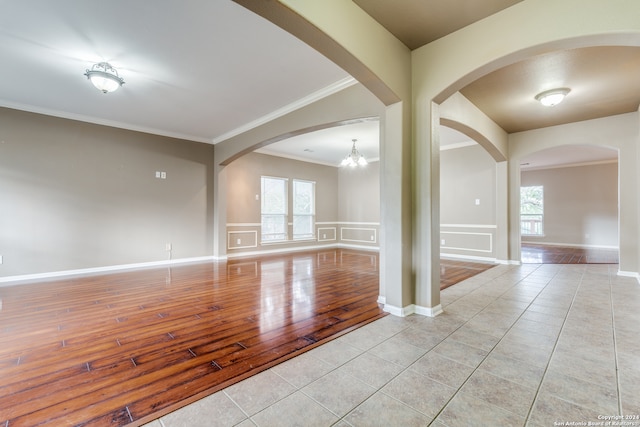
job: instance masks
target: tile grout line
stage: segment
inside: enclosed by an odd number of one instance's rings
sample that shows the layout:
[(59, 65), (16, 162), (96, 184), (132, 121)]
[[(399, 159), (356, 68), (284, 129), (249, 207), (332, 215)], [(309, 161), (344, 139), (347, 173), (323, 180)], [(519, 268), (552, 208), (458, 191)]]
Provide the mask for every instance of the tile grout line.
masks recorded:
[(587, 267), (583, 267), (581, 277), (580, 275), (579, 283), (574, 292), (571, 303), (562, 323), (561, 327), (559, 331), (553, 347), (551, 353), (544, 370), (542, 377), (538, 386), (533, 400), (531, 404), (525, 421), (525, 425), (528, 423), (532, 412), (538, 399), (540, 391), (547, 375), (548, 370), (558, 345), (558, 343), (564, 331), (565, 325), (573, 307), (577, 296), (581, 288), (585, 273)]
[(608, 281), (609, 287), (609, 292), (610, 300), (613, 342), (614, 358), (616, 378), (616, 388), (618, 400), (618, 407), (619, 415), (623, 415), (622, 398), (622, 392), (620, 386), (620, 380), (619, 359), (618, 354), (617, 341), (614, 305), (613, 296), (613, 284), (612, 284), (610, 267), (608, 267), (607, 272)]
[[(501, 294), (497, 296), (490, 302), (486, 304), (483, 308), (470, 318), (465, 320), (462, 324), (454, 329), (448, 334), (440, 340), (440, 342), (424, 353), (418, 360), (433, 350), (438, 345), (448, 338), (483, 311), (494, 302), (501, 298), (501, 296), (513, 289), (516, 285), (539, 269), (542, 264), (540, 264), (522, 278), (520, 278), (511, 286)], [(418, 361), (416, 360), (409, 365), (381, 386), (380, 386), (376, 392), (380, 392), (406, 406), (426, 416), (431, 417), (431, 415), (426, 414), (387, 394), (382, 391), (383, 388), (400, 375), (409, 370)], [(477, 370), (482, 362), (481, 362), (472, 371), (464, 382), (460, 385), (452, 396), (441, 408), (428, 425), (432, 425), (437, 419), (438, 417), (450, 402), (454, 398), (469, 379)], [(469, 292), (474, 292), (492, 281), (496, 278), (508, 273), (512, 270), (510, 269), (502, 274), (491, 278), (491, 279), (484, 282), (475, 289)], [(503, 338), (513, 326), (522, 316), (526, 311), (526, 307), (521, 314), (514, 321), (510, 328), (504, 333)], [(388, 338), (382, 341), (383, 342), (388, 341), (400, 333), (405, 329), (409, 329), (411, 326), (395, 333)], [(498, 344), (502, 341), (501, 337), (496, 344), (492, 348), (483, 359), (483, 362)], [(507, 412), (512, 413), (512, 412), (497, 406), (496, 407)], [(548, 282), (544, 287), (540, 289), (539, 293), (548, 286)], [(371, 398), (371, 396), (358, 405), (356, 408), (361, 405), (367, 400)], [(532, 304), (533, 300), (527, 305), (527, 309)], [(446, 356), (441, 356), (447, 359), (453, 360)], [(441, 384), (440, 381), (432, 380)], [(372, 349), (369, 349), (364, 352), (367, 352)], [(555, 277), (556, 274), (551, 278)]]
[[(527, 310), (533, 303), (537, 299), (540, 294), (558, 274), (557, 271), (549, 280), (545, 286), (541, 288), (536, 296), (527, 306), (519, 316), (515, 319), (511, 325), (505, 332), (501, 338), (500, 338), (483, 359), (473, 370), (449, 400), (445, 403), (429, 425), (433, 424), (449, 404), (458, 394), (464, 386), (496, 347), (513, 328), (516, 323), (520, 320)], [(537, 267), (524, 277), (517, 281), (507, 290), (494, 299), (495, 302), (516, 286), (516, 285), (539, 269), (539, 267)], [(508, 410), (480, 399), (485, 403), (504, 411), (519, 416), (519, 415)], [(525, 419), (523, 426), (528, 422), (529, 415), (535, 401), (535, 397), (531, 405), (528, 413)], [(490, 303), (479, 312), (464, 323), (461, 327), (475, 317), (492, 303)], [(438, 421), (440, 422), (446, 425), (443, 421)], [(540, 264), (541, 267), (544, 264)], [(537, 390), (536, 395), (537, 397)]]

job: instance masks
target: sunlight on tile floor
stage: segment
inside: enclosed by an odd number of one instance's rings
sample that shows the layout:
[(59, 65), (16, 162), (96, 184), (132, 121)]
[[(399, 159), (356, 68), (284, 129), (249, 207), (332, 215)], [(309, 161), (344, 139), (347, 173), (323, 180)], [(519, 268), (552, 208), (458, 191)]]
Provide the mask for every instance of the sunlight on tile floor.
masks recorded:
[(616, 276), (617, 265), (544, 265), (498, 266), (443, 291), (441, 297), (445, 313), (434, 318), (415, 316), (403, 318), (388, 316), (152, 422), (147, 427), (276, 426), (523, 426), (536, 427), (604, 421), (604, 417), (627, 415), (628, 426), (640, 426), (640, 390), (640, 286), (636, 279)]

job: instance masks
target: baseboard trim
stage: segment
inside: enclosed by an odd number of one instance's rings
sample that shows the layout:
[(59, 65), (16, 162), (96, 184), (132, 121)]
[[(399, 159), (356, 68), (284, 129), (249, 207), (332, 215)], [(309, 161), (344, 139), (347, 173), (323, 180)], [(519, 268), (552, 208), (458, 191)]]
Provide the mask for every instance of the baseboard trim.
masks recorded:
[(198, 257), (137, 263), (101, 267), (71, 270), (67, 270), (52, 272), (0, 277), (0, 286), (6, 286), (20, 283), (21, 282), (29, 282), (39, 280), (43, 280), (76, 276), (81, 276), (120, 271), (158, 267), (210, 261), (215, 261), (214, 257), (209, 256)]
[(521, 241), (522, 244), (530, 244), (546, 246), (556, 246), (577, 248), (588, 249), (610, 249), (619, 250), (619, 246), (599, 245), (576, 244), (568, 243), (545, 242), (529, 241)]
[(430, 317), (434, 317), (438, 315), (443, 313), (443, 311), (442, 307), (439, 303), (437, 306), (431, 307), (415, 306), (415, 313), (421, 315)]
[(434, 307), (428, 307), (418, 306), (414, 304), (404, 307), (399, 307), (385, 304), (383, 310), (389, 313), (398, 317), (406, 317), (410, 315), (414, 314), (431, 317), (434, 317), (444, 312), (443, 311), (442, 306), (439, 304)]
[(403, 308), (395, 306), (388, 304), (385, 303), (383, 309), (386, 312), (398, 317), (405, 317), (410, 315), (414, 313), (413, 305), (408, 306)]
[(497, 265), (498, 264), (505, 265), (522, 265), (522, 262), (517, 260), (496, 260)]
[(301, 252), (328, 249), (349, 249), (379, 252), (379, 247), (363, 246), (358, 245), (338, 244), (332, 243), (334, 244), (318, 245), (309, 245), (285, 248), (272, 249), (259, 251), (251, 251), (227, 253), (227, 259), (231, 259), (247, 257), (253, 257), (263, 255), (271, 255), (281, 253)]
[(635, 278), (638, 282), (640, 285), (640, 273), (636, 272), (626, 271), (618, 270), (617, 275), (623, 277), (628, 277)]
[(321, 245), (286, 248), (271, 250), (232, 253), (225, 256), (209, 256), (156, 261), (140, 263), (125, 264), (91, 268), (68, 270), (1, 277), (0, 278), (0, 287), (5, 286), (9, 286), (25, 282), (29, 282), (59, 278), (88, 275), (138, 269), (150, 268), (175, 265), (211, 261), (226, 261), (230, 259), (263, 255), (270, 255), (279, 253), (340, 248), (379, 252), (379, 247), (373, 247), (356, 245), (336, 244), (329, 245)]
[(460, 260), (466, 260), (475, 262), (490, 263), (497, 263), (497, 259), (490, 257), (483, 257), (468, 255), (456, 254), (444, 253), (440, 253), (440, 257), (445, 259)]

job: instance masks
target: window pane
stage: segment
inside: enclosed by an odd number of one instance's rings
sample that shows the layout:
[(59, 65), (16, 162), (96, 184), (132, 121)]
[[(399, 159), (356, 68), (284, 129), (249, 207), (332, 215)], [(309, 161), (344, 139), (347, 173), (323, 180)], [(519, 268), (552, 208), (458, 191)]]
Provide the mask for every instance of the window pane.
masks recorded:
[(301, 215), (299, 216), (294, 216), (293, 226), (293, 230), (294, 238), (309, 237), (313, 237), (313, 216), (305, 216)]
[(310, 181), (293, 180), (293, 239), (312, 238), (314, 234), (315, 202), (315, 183)]
[(262, 177), (262, 214), (286, 214), (286, 180), (281, 178), (272, 178)]
[(530, 186), (528, 187), (521, 187), (520, 220), (521, 224), (521, 235), (538, 236), (543, 236), (544, 206), (544, 197), (543, 186)]
[(284, 178), (261, 177), (261, 182), (261, 240), (264, 241), (272, 241), (287, 240), (287, 180)]
[(281, 215), (262, 215), (262, 240), (282, 240), (286, 239), (286, 225), (285, 216)]
[(521, 187), (521, 214), (543, 214), (543, 186), (531, 186), (529, 187)]
[(314, 214), (314, 209), (313, 203), (314, 201), (314, 184), (313, 182), (293, 180), (294, 201), (293, 212), (295, 214)]

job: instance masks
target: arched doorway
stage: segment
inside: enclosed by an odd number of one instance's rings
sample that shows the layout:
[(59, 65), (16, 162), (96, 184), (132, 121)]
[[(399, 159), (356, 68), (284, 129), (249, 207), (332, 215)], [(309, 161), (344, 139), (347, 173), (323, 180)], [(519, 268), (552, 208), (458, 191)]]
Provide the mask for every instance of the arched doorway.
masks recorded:
[(532, 153), (520, 159), (520, 183), (521, 187), (520, 212), (521, 259), (523, 263), (581, 264), (586, 263), (618, 263), (619, 227), (618, 196), (619, 192), (618, 171), (618, 151), (608, 147), (582, 145), (554, 147)]

